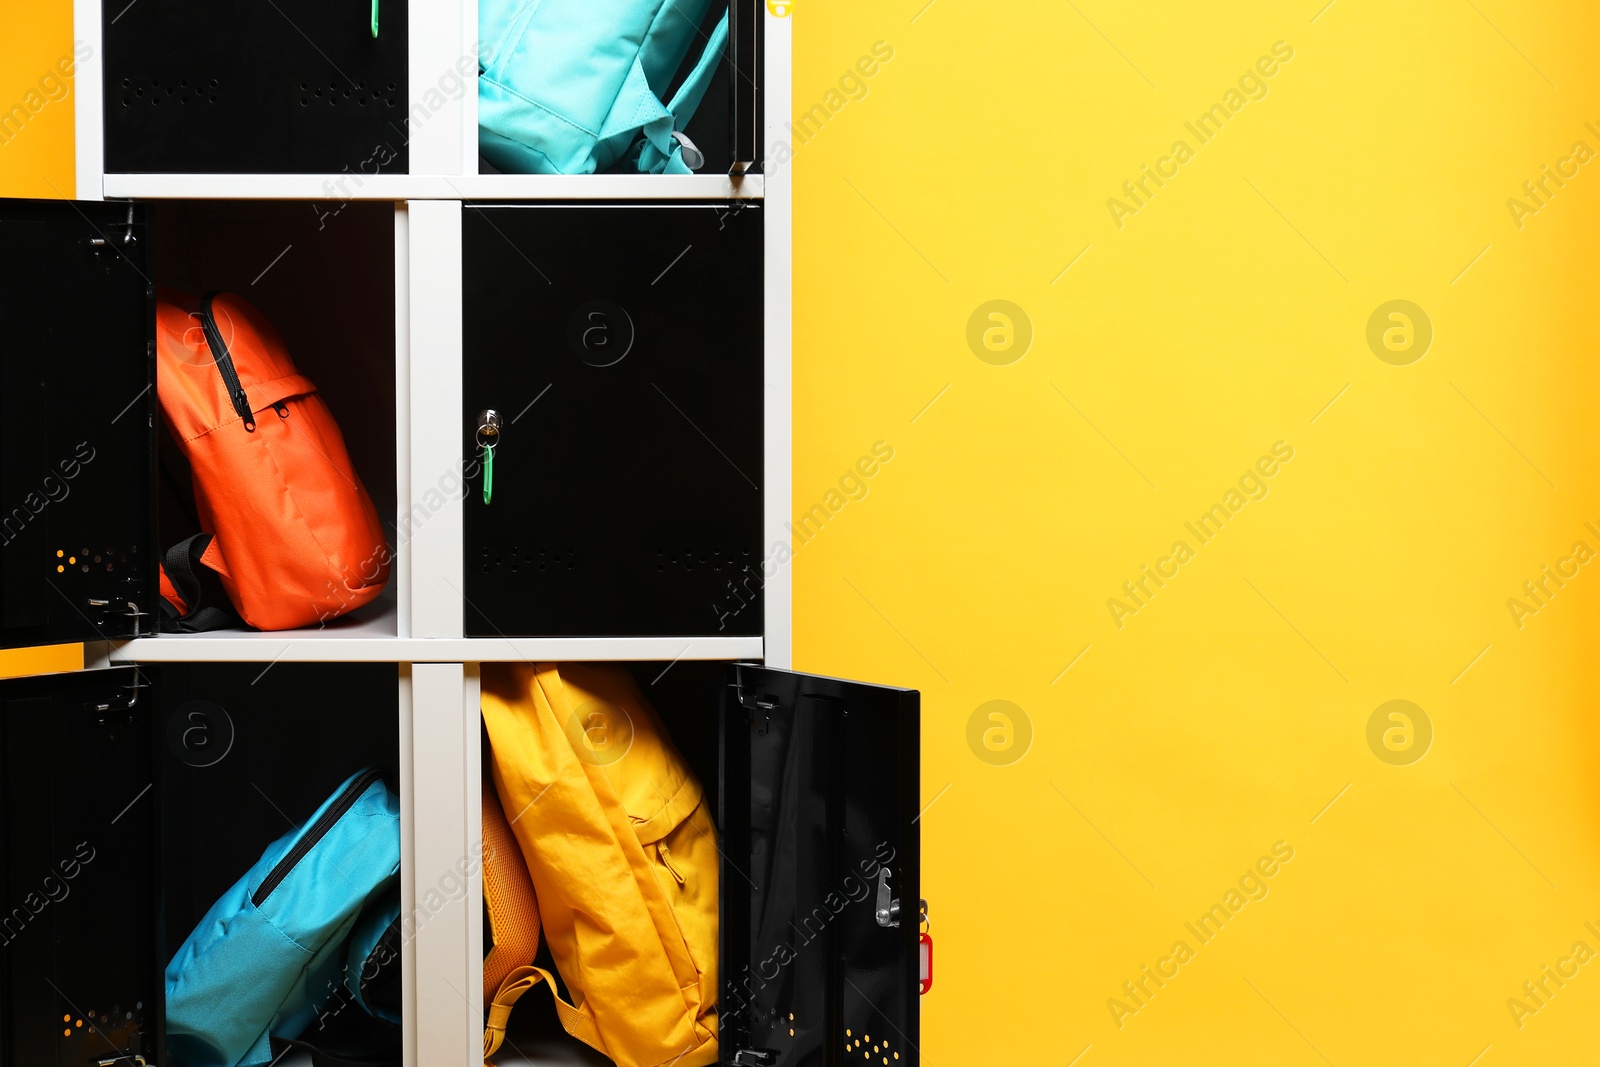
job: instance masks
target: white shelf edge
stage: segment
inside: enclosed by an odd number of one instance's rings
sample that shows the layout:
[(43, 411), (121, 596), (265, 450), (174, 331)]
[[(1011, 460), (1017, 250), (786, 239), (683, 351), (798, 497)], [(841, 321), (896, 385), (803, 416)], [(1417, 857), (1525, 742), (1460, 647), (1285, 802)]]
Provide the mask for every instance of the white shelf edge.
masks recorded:
[(365, 635), (356, 636), (288, 631), (157, 636), (110, 643), (106, 660), (109, 664), (209, 662), (353, 662), (446, 663), (542, 661), (615, 661), (762, 660), (763, 640), (759, 637), (623, 637), (407, 638)]
[(667, 200), (682, 199), (760, 199), (764, 194), (764, 176), (752, 174), (737, 181), (726, 175), (646, 175), (624, 174), (578, 175), (423, 175), (391, 174), (368, 175), (146, 174), (105, 174), (102, 183), (106, 199), (283, 199), (325, 201), (362, 200), (391, 201), (414, 200), (564, 200), (581, 201), (617, 199)]

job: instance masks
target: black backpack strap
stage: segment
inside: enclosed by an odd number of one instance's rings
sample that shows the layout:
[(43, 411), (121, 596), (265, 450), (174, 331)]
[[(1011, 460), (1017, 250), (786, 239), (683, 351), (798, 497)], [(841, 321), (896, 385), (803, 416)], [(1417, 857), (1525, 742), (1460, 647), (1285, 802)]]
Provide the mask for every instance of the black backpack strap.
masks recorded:
[(168, 632), (196, 633), (242, 626), (241, 620), (230, 610), (214, 606), (204, 606), (200, 559), (213, 540), (213, 534), (199, 533), (179, 542), (168, 550), (163, 561), (162, 569), (171, 585), (188, 609), (187, 614), (181, 614), (177, 607), (164, 598), (160, 599), (162, 629)]

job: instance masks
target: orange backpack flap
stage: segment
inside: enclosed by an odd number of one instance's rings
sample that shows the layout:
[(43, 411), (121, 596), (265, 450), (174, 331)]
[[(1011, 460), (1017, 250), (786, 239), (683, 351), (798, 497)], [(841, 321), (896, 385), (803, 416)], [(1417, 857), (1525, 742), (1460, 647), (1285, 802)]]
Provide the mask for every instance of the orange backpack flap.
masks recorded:
[(298, 372), (280, 336), (260, 312), (240, 297), (225, 292), (199, 299), (163, 289), (157, 292), (157, 391), (165, 422), (191, 465), (198, 518), (204, 531), (214, 535), (200, 561), (217, 571), (230, 600), (246, 623), (264, 630), (286, 629), (330, 619), (374, 600), (387, 580), (390, 554), (380, 520), (350, 461), (340, 430), (312, 382)]
[(483, 664), (482, 709), (493, 753), (493, 778), (535, 887), (544, 936), (572, 1002), (556, 1001), (564, 1028), (625, 1067), (700, 1067), (716, 1062), (717, 929), (719, 861), (716, 832), (701, 789), (626, 670), (590, 665)]

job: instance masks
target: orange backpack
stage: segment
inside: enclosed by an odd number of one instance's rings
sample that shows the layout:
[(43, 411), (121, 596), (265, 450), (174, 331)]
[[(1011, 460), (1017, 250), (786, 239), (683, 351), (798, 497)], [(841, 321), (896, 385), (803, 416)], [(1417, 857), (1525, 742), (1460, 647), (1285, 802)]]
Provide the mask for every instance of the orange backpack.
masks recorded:
[(225, 612), (201, 606), (196, 563), (215, 571), (242, 620), (262, 630), (288, 629), (327, 620), (368, 603), (380, 594), (387, 578), (391, 553), (376, 510), (354, 471), (338, 427), (313, 383), (296, 369), (280, 336), (260, 312), (239, 296), (218, 292), (199, 299), (163, 289), (157, 293), (157, 381), (159, 402), (168, 427), (191, 466), (198, 519), (204, 532), (181, 542), (168, 553), (161, 578), (166, 628), (186, 631), (214, 629), (232, 624)]

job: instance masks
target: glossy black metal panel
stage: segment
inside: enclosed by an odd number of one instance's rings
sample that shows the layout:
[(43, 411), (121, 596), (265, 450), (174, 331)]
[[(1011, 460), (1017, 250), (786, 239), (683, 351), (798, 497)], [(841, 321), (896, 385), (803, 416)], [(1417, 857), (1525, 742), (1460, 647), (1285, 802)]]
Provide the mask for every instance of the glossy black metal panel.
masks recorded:
[[(720, 820), (723, 838), (720, 1031), (721, 1063), (789, 1067), (851, 1063), (861, 1056), (911, 1067), (919, 1063), (918, 960), (919, 837), (915, 823), (919, 794), (919, 694), (910, 691), (736, 664), (722, 705), (723, 749)], [(890, 925), (879, 923), (879, 892), (884, 885), (899, 908)]]
[(155, 568), (153, 500), (154, 428), (153, 291), (144, 207), (130, 204), (0, 200), (0, 647), (128, 637), (155, 631)]
[[(469, 473), (465, 510), (466, 633), (470, 636), (760, 634), (762, 623), (762, 222), (758, 203), (580, 207), (467, 205), (463, 220), (464, 384), (461, 442)], [(477, 436), (480, 411), (497, 410), (502, 426), (495, 449), (492, 503), (484, 503)]]
[(133, 667), (0, 682), (0, 943), (0, 1064), (4, 1067), (78, 1067), (99, 1062), (133, 1063), (135, 1055), (156, 1063), (161, 1015), (162, 961), (158, 955), (155, 867), (157, 797), (150, 689), (134, 688), (142, 679)]
[[(109, 173), (322, 173), (359, 175), (407, 171), (408, 19), (406, 0), (269, 0), (259, 3), (218, 3), (213, 0), (104, 0), (104, 93), (105, 167)], [(441, 71), (441, 92), (469, 85), (476, 57), (465, 56), (459, 70)], [(379, 33), (371, 32), (375, 11)]]

